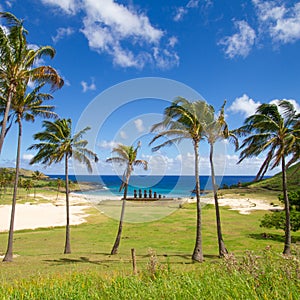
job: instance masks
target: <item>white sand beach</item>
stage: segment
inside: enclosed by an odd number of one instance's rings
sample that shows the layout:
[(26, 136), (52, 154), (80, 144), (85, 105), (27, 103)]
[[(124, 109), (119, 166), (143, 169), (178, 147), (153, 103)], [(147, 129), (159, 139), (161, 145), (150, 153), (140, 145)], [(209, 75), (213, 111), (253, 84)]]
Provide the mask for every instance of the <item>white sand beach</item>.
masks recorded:
[[(16, 205), (14, 230), (30, 229), (63, 226), (66, 224), (66, 215), (65, 200), (64, 196), (60, 196), (56, 201), (56, 197), (52, 197), (40, 195), (35, 195), (37, 197), (49, 200), (49, 203), (33, 204), (29, 203)], [(74, 194), (70, 194), (70, 225), (77, 225), (86, 222), (85, 218), (89, 215), (85, 211), (92, 206), (85, 199), (85, 197)], [(11, 209), (11, 205), (0, 205), (0, 232), (8, 231), (10, 223)]]
[[(66, 222), (66, 216), (65, 199), (62, 194), (57, 200), (55, 196), (36, 195), (37, 198), (41, 198), (50, 201), (46, 203), (34, 204), (30, 203), (22, 204), (17, 204), (16, 209), (15, 222), (14, 226), (15, 230), (55, 227), (58, 226), (64, 226)], [(280, 207), (275, 207), (261, 200), (253, 199), (242, 199), (222, 198), (218, 200), (220, 206), (227, 206), (232, 210), (236, 210), (243, 214), (248, 214), (256, 210), (269, 210), (280, 209)], [(70, 225), (77, 225), (86, 222), (85, 218), (89, 215), (85, 211), (93, 206), (94, 206), (96, 197), (88, 197), (89, 199), (84, 195), (79, 195), (71, 192), (70, 197)], [(8, 231), (10, 222), (11, 205), (0, 205), (0, 232)], [(214, 204), (213, 198), (207, 198), (203, 197), (200, 201), (204, 204)], [(185, 198), (187, 199), (181, 199), (182, 203), (187, 202), (195, 202), (195, 199)], [(110, 201), (116, 201), (115, 199)]]
[[(236, 199), (230, 198), (220, 198), (218, 201), (220, 206), (227, 206), (232, 210), (236, 210), (241, 214), (250, 214), (252, 210), (253, 211), (262, 210), (275, 210), (282, 209), (282, 208), (278, 206), (274, 207), (274, 206), (262, 200), (245, 198), (240, 198)], [(212, 198), (207, 198), (203, 197), (200, 201), (204, 204), (214, 204), (214, 199)], [(196, 201), (195, 199), (191, 199), (187, 202)]]

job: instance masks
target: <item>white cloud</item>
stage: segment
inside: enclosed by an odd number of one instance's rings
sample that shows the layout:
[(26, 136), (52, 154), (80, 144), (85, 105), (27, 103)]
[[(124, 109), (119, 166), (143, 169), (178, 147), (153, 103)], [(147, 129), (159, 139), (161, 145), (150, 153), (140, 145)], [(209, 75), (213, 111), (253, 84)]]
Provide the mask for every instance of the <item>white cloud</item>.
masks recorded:
[[(70, 14), (80, 13), (84, 16), (82, 20), (83, 24), (81, 31), (88, 41), (89, 47), (100, 54), (107, 54), (112, 57), (114, 65), (126, 68), (131, 67), (141, 69), (147, 64), (152, 64), (162, 68), (170, 68), (177, 65), (179, 60), (177, 54), (174, 50), (174, 40), (172, 45), (165, 31), (152, 25), (146, 14), (133, 8), (133, 6), (127, 6), (112, 0), (62, 0), (42, 0), (44, 4), (50, 4), (60, 8), (64, 12)], [(54, 38), (55, 41), (70, 33), (69, 31), (60, 31)], [(155, 53), (153, 48), (159, 48), (160, 57), (154, 56)]]
[(111, 141), (103, 140), (99, 142), (98, 145), (99, 148), (108, 149), (112, 150), (114, 147), (118, 146), (119, 143), (118, 143), (114, 141)]
[(86, 82), (85, 81), (81, 81), (82, 90), (84, 93), (88, 91), (92, 91), (96, 90), (96, 86), (94, 82), (94, 80), (92, 77), (92, 83), (91, 81), (90, 85)]
[(143, 120), (141, 119), (136, 119), (134, 122), (136, 128), (139, 133), (144, 132), (145, 130), (144, 123), (143, 125)]
[(71, 85), (70, 81), (63, 76), (62, 77), (64, 81), (64, 86), (71, 86)]
[[(11, 1), (5, 1), (6, 6), (10, 8), (12, 7), (12, 5)], [(3, 10), (2, 9), (2, 11), (3, 11)]]
[[(36, 67), (37, 67), (41, 66), (45, 64), (45, 62), (43, 58), (36, 58), (34, 61), (34, 62), (33, 66)], [(35, 51), (39, 49), (40, 47), (38, 45), (32, 44), (28, 44), (28, 48), (31, 49), (35, 50)]]
[(200, 0), (190, 0), (186, 6), (188, 8), (197, 8), (199, 5)]
[[(234, 113), (241, 113), (245, 115), (245, 117), (255, 114), (258, 107), (258, 106), (262, 104), (258, 101), (255, 101), (247, 95), (245, 93), (243, 96), (236, 98), (229, 108), (228, 107), (228, 111), (230, 111)], [(280, 101), (284, 100), (292, 103), (297, 113), (300, 113), (300, 106), (299, 104), (296, 100), (292, 99), (274, 99), (269, 102), (269, 103), (278, 105)]]
[[(227, 155), (224, 157), (226, 161), (225, 173), (223, 174), (230, 175), (250, 175), (252, 176), (257, 174), (265, 159), (265, 156), (261, 156), (249, 158), (244, 159), (240, 164), (237, 164), (237, 163), (239, 159), (238, 155), (234, 154), (232, 155)], [(270, 175), (278, 173), (281, 169), (277, 167), (272, 170), (269, 170), (266, 175)]]
[(255, 9), (255, 18), (254, 20), (257, 24), (257, 33), (250, 27), (246, 21), (235, 21), (234, 24), (238, 31), (235, 35), (224, 37), (219, 43), (225, 47), (225, 53), (227, 57), (231, 58), (238, 56), (246, 57), (250, 52), (253, 47), (256, 40), (260, 41), (260, 44), (266, 37), (270, 37), (272, 41), (276, 45), (291, 43), (295, 42), (300, 39), (300, 1), (288, 6), (286, 1), (277, 1), (251, 0)]
[(247, 95), (245, 93), (243, 96), (236, 98), (229, 108), (228, 107), (228, 111), (230, 111), (234, 113), (241, 113), (245, 115), (247, 117), (251, 115), (255, 114), (256, 110), (261, 103), (260, 102), (256, 102)]
[(143, 67), (144, 63), (143, 55), (141, 55), (135, 56), (132, 51), (125, 49), (124, 49), (118, 45), (115, 45), (113, 48), (113, 63), (122, 67), (134, 67), (139, 68)]
[(227, 57), (232, 58), (239, 56), (245, 57), (248, 55), (252, 48), (255, 42), (256, 36), (254, 29), (252, 29), (246, 21), (235, 21), (234, 26), (238, 29), (238, 33), (236, 33), (231, 36), (224, 37), (224, 38), (219, 41), (219, 44), (224, 46), (225, 47), (224, 51)]
[[(280, 100), (281, 102), (282, 100), (287, 101), (293, 104), (294, 107), (297, 113), (300, 113), (300, 106), (298, 102), (297, 104), (297, 101), (293, 99), (275, 99), (271, 101), (270, 100), (270, 104), (274, 104), (278, 105)], [(279, 110), (281, 109), (279, 106)]]
[(180, 168), (178, 168), (178, 165), (174, 159), (166, 155), (164, 155), (160, 153), (155, 153), (157, 154), (149, 155), (142, 155), (142, 159), (148, 161), (148, 169), (150, 173), (149, 175), (160, 175), (173, 174), (173, 172), (178, 174), (180, 170)]
[(177, 66), (179, 65), (179, 57), (177, 54), (166, 49), (161, 49), (157, 47), (154, 47), (153, 50), (153, 56), (155, 59), (157, 66), (162, 69), (168, 69), (169, 67), (174, 65)]
[(59, 28), (58, 27), (56, 36), (52, 37), (53, 42), (56, 43), (60, 40), (67, 36), (69, 36), (73, 34), (74, 33), (74, 29), (70, 27), (66, 27), (68, 28)]
[(75, 14), (78, 9), (79, 1), (75, 0), (40, 0), (45, 4), (56, 6), (58, 6), (65, 12), (69, 14)]
[(178, 42), (178, 38), (174, 36), (173, 36), (169, 38), (169, 46), (173, 48)]
[(128, 136), (125, 131), (120, 131), (120, 136), (121, 138), (126, 140), (128, 137)]
[(158, 42), (161, 37), (162, 37), (163, 33), (161, 30), (155, 28), (151, 25), (149, 20), (147, 16), (138, 13), (132, 10), (130, 10), (123, 5), (117, 3), (112, 0), (100, 0), (96, 1), (92, 0), (85, 0), (84, 4), (89, 17), (89, 21), (94, 23), (97, 22), (101, 22), (103, 26), (99, 28), (104, 28), (111, 29), (111, 33), (115, 34), (116, 36), (123, 37), (143, 38), (145, 40), (151, 42)]
[[(160, 67), (160, 61), (157, 62), (151, 51), (147, 50), (147, 47), (157, 47), (167, 49), (169, 45), (161, 46), (162, 39), (165, 34), (162, 30), (154, 27), (147, 16), (143, 14), (128, 8), (111, 0), (101, 0), (96, 2), (91, 0), (85, 0), (84, 2), (87, 15), (83, 21), (85, 27), (81, 30), (88, 40), (90, 48), (100, 53), (107, 53), (113, 57), (114, 64), (123, 67), (128, 67), (143, 68), (145, 64), (150, 62), (155, 63)], [(172, 50), (166, 54), (169, 66), (173, 66), (172, 59), (177, 60), (176, 53)]]
[(281, 43), (291, 43), (296, 41), (300, 39), (300, 2), (293, 4), (295, 6), (287, 7), (283, 4), (278, 4), (273, 1), (269, 1), (253, 0), (253, 3), (257, 11), (257, 15), (262, 29), (268, 31), (273, 41)]
[(35, 83), (32, 81), (30, 79), (27, 85), (29, 88), (34, 89), (35, 87)]
[(34, 156), (33, 154), (23, 154), (22, 157), (22, 159), (26, 161), (30, 161)]
[[(200, 0), (191, 0), (185, 5), (187, 6), (181, 6), (176, 8), (175, 14), (173, 18), (173, 19), (175, 22), (179, 22), (179, 21), (183, 20), (184, 17), (187, 13), (188, 15), (189, 9), (196, 8), (198, 8)], [(208, 2), (210, 1), (206, 1), (204, 2)]]
[(184, 7), (180, 7), (176, 8), (176, 13), (173, 19), (173, 20), (177, 22), (182, 20), (184, 16), (184, 15), (188, 13), (188, 10)]

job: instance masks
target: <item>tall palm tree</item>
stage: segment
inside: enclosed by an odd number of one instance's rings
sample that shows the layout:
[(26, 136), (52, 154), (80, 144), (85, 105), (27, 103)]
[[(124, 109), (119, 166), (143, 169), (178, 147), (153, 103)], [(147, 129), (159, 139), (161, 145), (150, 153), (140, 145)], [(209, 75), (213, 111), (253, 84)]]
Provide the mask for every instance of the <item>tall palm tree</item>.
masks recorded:
[(259, 106), (255, 114), (246, 119), (243, 126), (238, 129), (237, 133), (248, 136), (244, 139), (240, 149), (243, 149), (240, 155), (239, 163), (249, 157), (257, 156), (266, 151), (266, 157), (257, 175), (257, 178), (262, 178), (268, 169), (272, 169), (277, 166), (281, 165), (282, 177), (282, 185), (284, 202), (285, 216), (285, 241), (283, 253), (289, 255), (291, 251), (291, 234), (290, 213), (287, 184), (286, 167), (290, 163), (286, 161), (288, 155), (292, 153), (292, 161), (295, 157), (295, 147), (299, 145), (300, 132), (299, 123), (299, 114), (297, 114), (293, 105), (289, 101), (281, 100), (278, 106), (274, 104), (263, 104)]
[(210, 112), (211, 106), (204, 101), (200, 101), (190, 102), (184, 98), (178, 97), (173, 101), (171, 105), (165, 109), (163, 121), (152, 126), (151, 131), (161, 131), (152, 139), (151, 144), (161, 137), (166, 137), (168, 140), (153, 148), (154, 152), (162, 147), (181, 142), (183, 139), (187, 139), (191, 140), (194, 148), (195, 161), (194, 165), (196, 186), (195, 190), (197, 201), (197, 215), (196, 236), (196, 240), (192, 258), (195, 261), (201, 262), (204, 260), (202, 246), (202, 220), (201, 213), (200, 190), (199, 167), (199, 144), (203, 137), (203, 127), (202, 120), (204, 120), (206, 115)]
[[(15, 211), (17, 194), (18, 190), (18, 186), (20, 163), (21, 143), (22, 139), (23, 127), (22, 120), (34, 122), (36, 116), (40, 116), (46, 118), (57, 117), (56, 113), (53, 112), (54, 106), (43, 105), (43, 102), (46, 100), (52, 99), (52, 96), (48, 94), (40, 93), (40, 89), (45, 85), (42, 83), (33, 90), (30, 93), (26, 94), (26, 86), (21, 84), (16, 87), (16, 93), (12, 99), (11, 108), (12, 112), (10, 116), (11, 121), (14, 120), (18, 125), (18, 134), (17, 151), (15, 173), (14, 186), (12, 204), (11, 217), (7, 250), (3, 261), (12, 261), (13, 257), (13, 239), (14, 227)], [(0, 106), (0, 111), (5, 110), (5, 106)]]
[(53, 122), (44, 121), (43, 124), (44, 131), (35, 134), (33, 139), (41, 141), (40, 142), (29, 147), (30, 150), (35, 149), (39, 152), (34, 156), (30, 162), (32, 164), (39, 162), (48, 165), (62, 161), (64, 158), (65, 168), (65, 176), (66, 184), (65, 182), (66, 205), (66, 236), (64, 253), (66, 254), (71, 253), (70, 234), (70, 223), (69, 200), (69, 193), (68, 162), (71, 157), (76, 160), (86, 165), (89, 172), (92, 172), (92, 165), (90, 159), (93, 159), (96, 163), (98, 160), (97, 155), (86, 147), (89, 141), (82, 139), (83, 135), (91, 128), (87, 127), (72, 136), (72, 123), (71, 119), (59, 119)]
[(44, 177), (45, 179), (45, 175), (39, 171), (37, 170), (35, 171), (34, 171), (32, 175), (32, 179), (35, 181), (34, 188), (34, 200), (36, 197), (36, 182), (38, 182), (38, 181), (43, 179)]
[(28, 197), (30, 191), (33, 186), (33, 183), (31, 179), (28, 179), (24, 180), (23, 186), (27, 193), (26, 197)]
[(215, 113), (212, 107), (209, 108), (204, 120), (202, 122), (204, 130), (203, 129), (203, 134), (207, 140), (210, 146), (210, 153), (209, 157), (211, 170), (211, 174), (213, 190), (215, 206), (216, 218), (217, 232), (219, 252), (219, 256), (222, 257), (228, 253), (223, 239), (221, 225), (221, 219), (218, 198), (217, 188), (215, 176), (214, 159), (214, 148), (216, 141), (224, 139), (228, 139), (234, 143), (237, 151), (238, 147), (238, 141), (234, 134), (228, 130), (227, 122), (225, 121), (224, 110), (226, 102), (225, 100), (224, 103), (217, 118), (215, 117)]
[(6, 26), (7, 30), (0, 26), (0, 57), (1, 61), (0, 68), (0, 88), (2, 96), (2, 102), (4, 99), (5, 105), (5, 109), (3, 112), (3, 119), (1, 123), (0, 144), (0, 155), (1, 153), (7, 129), (7, 125), (8, 117), (12, 101), (17, 92), (17, 87), (22, 85), (27, 86), (29, 82), (50, 83), (52, 90), (63, 87), (63, 81), (55, 69), (50, 66), (35, 66), (36, 60), (48, 55), (51, 59), (55, 56), (55, 52), (54, 48), (47, 46), (38, 47), (37, 49), (32, 49), (27, 42), (26, 37), (27, 31), (23, 26), (23, 22), (10, 13), (6, 12), (0, 13), (0, 17), (6, 21)]
[(122, 231), (125, 211), (126, 202), (128, 187), (129, 180), (134, 166), (143, 166), (144, 170), (147, 170), (147, 165), (148, 165), (147, 161), (137, 159), (137, 152), (140, 147), (140, 143), (138, 143), (137, 147), (122, 145), (124, 144), (120, 144), (111, 151), (117, 155), (107, 159), (106, 162), (114, 162), (127, 165), (125, 171), (123, 175), (122, 183), (120, 187), (120, 191), (124, 189), (123, 199), (121, 213), (118, 230), (115, 242), (111, 251), (111, 255), (117, 254), (121, 238)]

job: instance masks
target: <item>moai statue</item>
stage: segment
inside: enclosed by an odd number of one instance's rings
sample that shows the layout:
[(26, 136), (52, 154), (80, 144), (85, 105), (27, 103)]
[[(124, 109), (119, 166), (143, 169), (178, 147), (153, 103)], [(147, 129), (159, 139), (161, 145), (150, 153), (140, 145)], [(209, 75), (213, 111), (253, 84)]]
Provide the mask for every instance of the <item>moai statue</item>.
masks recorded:
[(150, 188), (149, 193), (149, 198), (152, 198), (152, 190)]
[(134, 193), (134, 198), (137, 198), (137, 190), (135, 188)]
[(143, 190), (139, 189), (139, 198), (142, 198), (142, 191)]
[(144, 198), (147, 198), (147, 190), (144, 190)]

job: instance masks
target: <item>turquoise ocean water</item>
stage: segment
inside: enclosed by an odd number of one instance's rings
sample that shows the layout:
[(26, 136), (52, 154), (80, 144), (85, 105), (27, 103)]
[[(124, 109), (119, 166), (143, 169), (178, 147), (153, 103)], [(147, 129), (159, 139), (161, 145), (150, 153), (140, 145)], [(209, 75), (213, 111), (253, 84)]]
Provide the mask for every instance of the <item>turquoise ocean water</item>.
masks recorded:
[[(145, 190), (148, 194), (151, 188), (152, 193), (156, 192), (156, 193), (166, 197), (190, 197), (194, 195), (193, 191), (195, 187), (195, 181), (194, 176), (131, 176), (129, 184), (128, 197), (133, 196), (135, 189), (138, 193), (141, 188), (143, 195)], [(90, 182), (95, 184), (95, 190), (86, 191), (83, 193), (91, 195), (105, 197), (121, 197), (123, 193), (118, 191), (121, 184), (121, 179), (119, 176), (109, 175), (98, 176), (90, 175), (70, 175), (69, 179), (73, 181), (84, 182)], [(222, 187), (225, 185), (229, 186), (238, 184), (239, 183), (251, 182), (254, 178), (254, 176), (217, 176), (216, 178), (218, 186)], [(212, 189), (211, 179), (210, 176), (200, 176), (200, 180), (201, 190), (204, 192)], [(60, 178), (64, 179), (64, 175), (48, 175), (52, 178)]]

